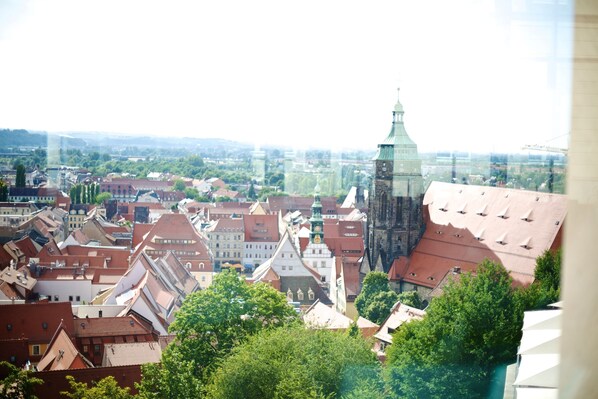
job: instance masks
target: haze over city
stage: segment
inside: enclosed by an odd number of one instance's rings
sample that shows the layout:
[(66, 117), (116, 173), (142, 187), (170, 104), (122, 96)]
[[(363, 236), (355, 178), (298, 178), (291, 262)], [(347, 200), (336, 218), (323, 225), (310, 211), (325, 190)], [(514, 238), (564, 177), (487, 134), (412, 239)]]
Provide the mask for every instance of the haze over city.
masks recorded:
[(170, 2), (142, 1), (122, 2), (32, 1), (0, 2), (0, 84), (2, 88), (0, 128), (40, 130), (55, 132), (90, 131), (171, 136), (218, 137), (252, 142), (257, 145), (284, 144), (300, 148), (311, 146), (374, 149), (388, 132), (399, 85), (407, 130), (421, 151), (453, 150), (466, 151), (519, 151), (524, 144), (543, 144), (566, 148), (569, 128), (571, 30), (551, 23), (552, 16), (505, 15), (493, 1), (385, 1), (370, 3), (339, 1), (290, 3), (274, 1)]

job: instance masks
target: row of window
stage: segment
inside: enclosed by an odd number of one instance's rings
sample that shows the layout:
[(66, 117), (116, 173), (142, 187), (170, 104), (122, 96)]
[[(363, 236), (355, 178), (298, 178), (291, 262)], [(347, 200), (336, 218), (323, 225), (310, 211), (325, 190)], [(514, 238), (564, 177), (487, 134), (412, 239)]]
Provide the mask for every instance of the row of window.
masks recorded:
[[(73, 299), (76, 302), (81, 302), (81, 297), (78, 295), (75, 296), (71, 295), (70, 295), (68, 300), (73, 303)], [(49, 301), (53, 301), (58, 302), (60, 301), (60, 299), (58, 295), (54, 295), (54, 296), (49, 295), (48, 298)]]
[[(238, 248), (241, 248), (241, 245), (237, 245), (237, 243), (233, 244), (232, 243), (234, 249)], [(231, 244), (226, 244), (226, 248), (229, 249), (231, 248)], [(215, 246), (215, 248), (220, 248), (220, 247), (219, 243), (216, 243)], [(224, 243), (222, 247), (223, 248), (225, 248)]]
[(179, 239), (156, 239), (158, 238), (154, 239), (155, 243), (162, 244), (193, 244), (195, 240)]
[(225, 251), (221, 252), (217, 251), (215, 253), (215, 257), (217, 258), (221, 257), (226, 258), (232, 257), (233, 258), (237, 258), (237, 259), (241, 257), (241, 253), (239, 252), (233, 252)]
[[(235, 235), (234, 238), (231, 239), (231, 236), (227, 235), (223, 235), (223, 240), (227, 241), (228, 240), (234, 240), (239, 241), (243, 238), (242, 237), (241, 235)], [(215, 238), (216, 240), (220, 240), (220, 235), (216, 235)], [(212, 236), (209, 238), (213, 238), (213, 234)]]
[[(301, 289), (297, 289), (297, 300), (299, 301), (303, 301), (304, 299), (304, 294)], [(294, 294), (291, 290), (290, 287), (287, 292), (287, 300), (292, 302), (293, 300), (294, 302)], [(308, 298), (311, 302), (312, 301), (314, 300), (315, 296), (314, 292), (310, 288), (308, 292)]]
[[(271, 249), (276, 249), (277, 245), (275, 243), (274, 245), (270, 244), (269, 247), (269, 249), (267, 244), (265, 244), (263, 249), (267, 250), (268, 249), (273, 250)], [(253, 249), (253, 244), (246, 244), (245, 248), (248, 249)], [(259, 246), (257, 243), (255, 249), (262, 249), (262, 245), (260, 244)]]

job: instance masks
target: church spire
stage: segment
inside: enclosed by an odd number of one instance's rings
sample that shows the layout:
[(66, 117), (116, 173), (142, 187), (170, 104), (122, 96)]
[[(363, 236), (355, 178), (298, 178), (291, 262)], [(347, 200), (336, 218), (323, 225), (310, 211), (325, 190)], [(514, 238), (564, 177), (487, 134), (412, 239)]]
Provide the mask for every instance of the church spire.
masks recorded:
[(314, 243), (318, 244), (322, 242), (324, 233), (323, 228), (322, 210), (322, 206), (320, 198), (320, 187), (317, 183), (314, 189), (314, 201), (312, 205), (312, 215), (310, 219), (311, 228), (310, 237), (310, 241)]
[(397, 102), (395, 105), (393, 112), (393, 124), (396, 123), (403, 123), (403, 120), (404, 110), (399, 98), (400, 88), (397, 88)]

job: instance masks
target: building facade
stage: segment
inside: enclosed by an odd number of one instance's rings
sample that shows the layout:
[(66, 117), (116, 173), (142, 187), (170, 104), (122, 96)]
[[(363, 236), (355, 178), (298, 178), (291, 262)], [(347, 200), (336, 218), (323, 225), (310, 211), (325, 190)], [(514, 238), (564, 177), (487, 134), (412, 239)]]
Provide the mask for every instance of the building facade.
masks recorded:
[(404, 112), (402, 105), (398, 99), (393, 112), (392, 129), (383, 142), (379, 144), (377, 153), (373, 160), (375, 172), (369, 199), (368, 230), (367, 243), (370, 267), (388, 271), (396, 258), (409, 255), (418, 242), (425, 228), (422, 211), (422, 203), (424, 191), (421, 169), (421, 161), (418, 155), (417, 146), (406, 133), (403, 120)]

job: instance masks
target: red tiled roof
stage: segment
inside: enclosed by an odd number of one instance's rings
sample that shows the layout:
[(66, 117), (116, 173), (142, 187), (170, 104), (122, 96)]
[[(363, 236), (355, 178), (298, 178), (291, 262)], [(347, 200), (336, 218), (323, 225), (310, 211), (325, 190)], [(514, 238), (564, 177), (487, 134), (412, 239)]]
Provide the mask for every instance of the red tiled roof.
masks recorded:
[(37, 367), (39, 371), (63, 370), (72, 369), (87, 368), (92, 366), (91, 363), (80, 354), (74, 345), (64, 327), (64, 324), (61, 324), (52, 339)]
[(89, 337), (120, 336), (135, 335), (147, 335), (153, 332), (142, 324), (136, 317), (129, 315), (130, 316), (116, 317), (88, 318), (75, 320), (74, 327), (74, 336), (78, 338)]
[(14, 241), (15, 245), (24, 253), (27, 258), (36, 257), (38, 253), (38, 250), (29, 236), (26, 236), (16, 241)]
[(223, 218), (217, 220), (215, 224), (209, 228), (210, 232), (243, 232), (244, 224), (242, 219), (232, 218)]
[(28, 338), (32, 343), (49, 343), (62, 320), (64, 320), (66, 331), (72, 335), (73, 331), (73, 314), (70, 302), (40, 302), (31, 304), (8, 304), (0, 306), (0, 319), (2, 322), (2, 328), (0, 328), (0, 339), (12, 339), (24, 337)]
[(143, 237), (150, 232), (150, 231), (154, 226), (153, 224), (135, 223), (133, 227), (132, 247), (134, 248), (140, 243), (143, 241)]
[(560, 235), (566, 213), (566, 197), (561, 195), (492, 187), (474, 186), (433, 182), (424, 196), (424, 212), (428, 217), (425, 233), (413, 252), (408, 262), (401, 267), (394, 267), (390, 278), (395, 279), (403, 278), (407, 282), (434, 288), (452, 267), (459, 266), (464, 271), (472, 270), (485, 258), (501, 263), (510, 272), (515, 284), (527, 284), (532, 283), (536, 259), (545, 250), (560, 246)]
[[(311, 208), (314, 201), (314, 197), (304, 196), (270, 196), (267, 201), (272, 213), (277, 213), (281, 211), (283, 215), (289, 213), (287, 212), (300, 211), (305, 217), (311, 217)], [(324, 216), (333, 214), (333, 215), (337, 214), (337, 206), (335, 197), (321, 197), (322, 215)]]
[(11, 260), (13, 260), (12, 256), (4, 249), (4, 246), (0, 245), (0, 270), (8, 266), (9, 266)]
[[(191, 262), (194, 268), (198, 267), (197, 261), (204, 263), (204, 271), (208, 271), (212, 268), (209, 251), (202, 236), (197, 232), (191, 223), (184, 214), (164, 214), (149, 231), (141, 243), (135, 247), (135, 251), (132, 257), (137, 257), (143, 250), (151, 250), (164, 252), (169, 251), (174, 251), (176, 255), (182, 263)], [(170, 242), (166, 243), (164, 240), (176, 241), (187, 240), (192, 240), (192, 243)], [(186, 254), (181, 254), (181, 252), (194, 252), (194, 255)]]
[(245, 238), (245, 242), (278, 242), (280, 239), (278, 220), (278, 215), (244, 215), (243, 218)]

